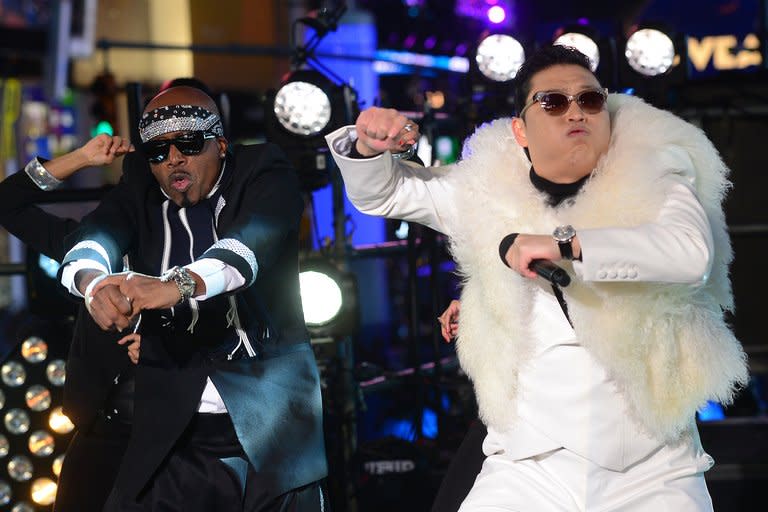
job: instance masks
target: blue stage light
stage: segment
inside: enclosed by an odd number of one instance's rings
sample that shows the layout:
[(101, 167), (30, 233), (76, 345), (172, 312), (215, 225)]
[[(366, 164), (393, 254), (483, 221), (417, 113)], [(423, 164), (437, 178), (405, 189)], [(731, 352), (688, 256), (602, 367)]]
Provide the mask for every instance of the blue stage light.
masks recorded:
[(712, 421), (716, 421), (723, 420), (725, 416), (722, 405), (716, 402), (708, 401), (706, 405), (705, 405), (697, 411), (698, 419), (703, 422)]

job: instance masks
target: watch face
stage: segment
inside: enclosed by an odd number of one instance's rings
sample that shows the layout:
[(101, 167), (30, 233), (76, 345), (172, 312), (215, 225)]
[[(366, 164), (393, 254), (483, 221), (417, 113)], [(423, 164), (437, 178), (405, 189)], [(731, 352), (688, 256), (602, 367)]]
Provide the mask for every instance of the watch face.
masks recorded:
[(572, 226), (568, 225), (559, 226), (555, 229), (553, 233), (553, 237), (556, 241), (561, 242), (567, 242), (571, 240), (576, 234), (575, 230)]

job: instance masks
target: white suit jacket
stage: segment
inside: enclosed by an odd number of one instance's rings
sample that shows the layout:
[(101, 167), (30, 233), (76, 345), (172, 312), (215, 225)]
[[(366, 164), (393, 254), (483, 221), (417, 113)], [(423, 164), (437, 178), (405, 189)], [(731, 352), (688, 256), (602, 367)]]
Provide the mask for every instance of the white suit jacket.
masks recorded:
[[(515, 458), (525, 458), (563, 446), (609, 469), (621, 470), (656, 449), (662, 442), (647, 433), (629, 413), (626, 401), (599, 363), (580, 344), (547, 283), (541, 283), (530, 316), (533, 355), (519, 371), (519, 388), (517, 394), (517, 421), (508, 428), (490, 428), (484, 447), (486, 454), (504, 452)], [(629, 228), (577, 229), (584, 262), (573, 262), (573, 270), (585, 281), (652, 281), (696, 284), (705, 280), (711, 266), (712, 236), (707, 216), (692, 190), (691, 177), (682, 176), (669, 190), (655, 222)], [(333, 156), (340, 168), (350, 200), (363, 213), (420, 223), (450, 236), (462, 221), (457, 212), (456, 180), (452, 179), (453, 168), (424, 168), (392, 158), (388, 152), (370, 159), (351, 159), (340, 153), (355, 136), (353, 126), (336, 130), (327, 137)], [(670, 151), (666, 154), (670, 168), (689, 169), (692, 165), (686, 153)], [(692, 418), (688, 442), (698, 442)]]

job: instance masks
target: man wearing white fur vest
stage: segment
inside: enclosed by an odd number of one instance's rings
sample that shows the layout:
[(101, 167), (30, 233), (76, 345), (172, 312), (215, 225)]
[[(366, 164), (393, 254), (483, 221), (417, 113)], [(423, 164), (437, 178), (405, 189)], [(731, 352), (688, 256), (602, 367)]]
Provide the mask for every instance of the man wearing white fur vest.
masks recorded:
[[(501, 119), (479, 128), (465, 145), (461, 161), (448, 167), (420, 168), (399, 157), (416, 142), (419, 128), (395, 110), (372, 108), (360, 114), (355, 126), (343, 128), (327, 136), (352, 202), (364, 213), (418, 222), (448, 235), (464, 283), (456, 349), (462, 366), (474, 383), (481, 418), (489, 430), (482, 448), (488, 458), (459, 511), (690, 511), (713, 510), (703, 475), (714, 463), (701, 447), (694, 412), (709, 399), (727, 403), (748, 378), (745, 355), (722, 317), (734, 305), (727, 271), (732, 255), (721, 204), (729, 185), (726, 168), (712, 144), (697, 127), (628, 95), (607, 94), (591, 71), (587, 59), (573, 49), (553, 45), (530, 55), (515, 79), (518, 118)], [(533, 260), (550, 260), (565, 268), (573, 280), (567, 288), (553, 287), (529, 268)]]

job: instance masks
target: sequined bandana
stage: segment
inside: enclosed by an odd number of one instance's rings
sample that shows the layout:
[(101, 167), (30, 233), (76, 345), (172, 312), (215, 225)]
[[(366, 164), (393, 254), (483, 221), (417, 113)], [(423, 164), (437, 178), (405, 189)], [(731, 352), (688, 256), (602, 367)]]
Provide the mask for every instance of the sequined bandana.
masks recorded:
[(139, 131), (142, 142), (146, 142), (162, 134), (180, 131), (206, 131), (223, 137), (223, 128), (219, 116), (201, 107), (193, 105), (168, 105), (149, 111), (143, 114), (139, 123)]

